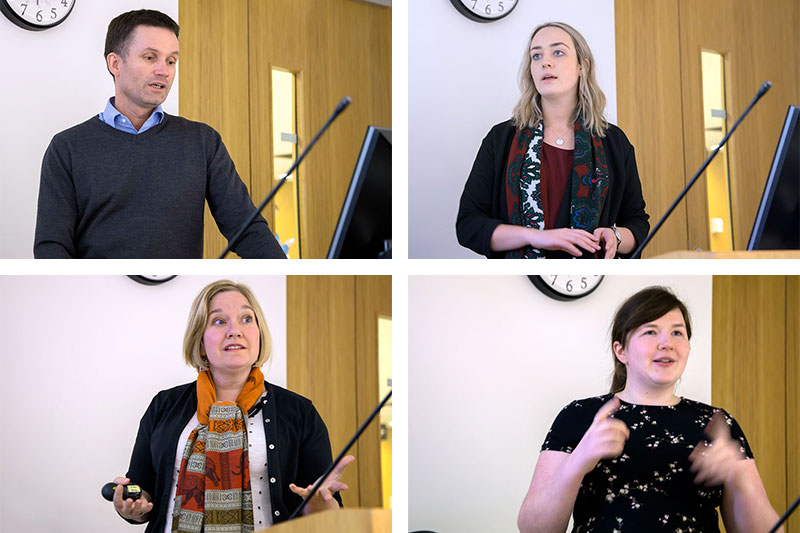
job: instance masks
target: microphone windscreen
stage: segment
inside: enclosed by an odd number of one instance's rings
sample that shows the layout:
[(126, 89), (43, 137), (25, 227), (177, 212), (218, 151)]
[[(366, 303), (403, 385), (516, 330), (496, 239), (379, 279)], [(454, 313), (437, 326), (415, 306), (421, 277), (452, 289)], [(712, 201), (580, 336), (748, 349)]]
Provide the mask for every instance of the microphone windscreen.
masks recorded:
[(337, 106), (335, 113), (337, 115), (343, 111), (352, 101), (352, 99), (348, 96), (344, 96)]

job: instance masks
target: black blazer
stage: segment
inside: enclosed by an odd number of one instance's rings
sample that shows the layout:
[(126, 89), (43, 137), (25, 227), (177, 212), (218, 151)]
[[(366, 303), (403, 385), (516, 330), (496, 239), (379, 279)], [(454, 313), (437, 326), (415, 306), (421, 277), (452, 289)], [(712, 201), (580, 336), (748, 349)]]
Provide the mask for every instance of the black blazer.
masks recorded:
[[(509, 224), (505, 190), (505, 173), (509, 151), (517, 128), (509, 120), (494, 126), (483, 140), (462, 194), (456, 224), (457, 239), (461, 245), (489, 258), (502, 258), (506, 253), (490, 251), (491, 235), (498, 224)], [(627, 228), (633, 233), (637, 243), (641, 243), (649, 231), (649, 224), (635, 160), (634, 149), (622, 131), (616, 126), (610, 124), (602, 142), (608, 158), (609, 176), (609, 189), (599, 221), (599, 227), (609, 227), (613, 224)], [(569, 227), (569, 195), (565, 194), (555, 227)], [(547, 257), (572, 258), (565, 252), (545, 251)]]
[[(314, 483), (333, 461), (326, 426), (310, 400), (278, 386), (265, 382), (267, 396), (249, 412), (250, 417), (257, 411), (264, 421), (267, 448), (268, 473), (275, 483), (269, 483), (273, 523), (284, 522), (303, 500), (288, 488), (290, 482), (304, 487)], [(175, 466), (175, 456), (181, 432), (197, 410), (196, 381), (160, 392), (156, 395), (142, 418), (126, 476), (153, 497), (153, 507), (145, 533), (162, 532), (166, 524), (167, 509), (175, 494), (169, 494)], [(341, 506), (341, 499), (337, 491), (334, 496)]]

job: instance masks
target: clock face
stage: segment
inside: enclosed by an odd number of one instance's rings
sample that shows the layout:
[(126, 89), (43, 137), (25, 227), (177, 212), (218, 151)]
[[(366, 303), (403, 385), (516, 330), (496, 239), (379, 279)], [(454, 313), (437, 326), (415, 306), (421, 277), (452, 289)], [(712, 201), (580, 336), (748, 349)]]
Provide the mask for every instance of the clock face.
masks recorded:
[(562, 301), (572, 301), (586, 296), (595, 290), (599, 285), (602, 280), (603, 276), (597, 275), (551, 275), (533, 276), (528, 276), (533, 285), (549, 297)]
[(76, 0), (0, 0), (0, 9), (7, 18), (17, 25), (25, 29), (37, 31), (53, 27), (61, 23), (70, 15)]
[(177, 276), (175, 275), (129, 275), (128, 277), (139, 283), (146, 285), (159, 285), (171, 280)]
[(511, 13), (516, 6), (519, 0), (451, 0), (451, 2), (458, 11), (471, 20), (479, 22), (490, 22), (501, 19)]

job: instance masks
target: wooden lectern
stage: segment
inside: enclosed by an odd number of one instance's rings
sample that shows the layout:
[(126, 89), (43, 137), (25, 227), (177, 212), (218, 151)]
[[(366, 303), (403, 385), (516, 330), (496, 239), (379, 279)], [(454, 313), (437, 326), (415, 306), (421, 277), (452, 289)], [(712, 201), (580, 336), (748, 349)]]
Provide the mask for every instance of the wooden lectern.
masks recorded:
[(279, 524), (269, 528), (256, 531), (256, 533), (392, 533), (391, 509), (340, 509), (316, 513)]
[(800, 251), (796, 250), (756, 250), (754, 251), (740, 251), (720, 252), (698, 251), (675, 251), (653, 257), (653, 259), (796, 259), (800, 258)]

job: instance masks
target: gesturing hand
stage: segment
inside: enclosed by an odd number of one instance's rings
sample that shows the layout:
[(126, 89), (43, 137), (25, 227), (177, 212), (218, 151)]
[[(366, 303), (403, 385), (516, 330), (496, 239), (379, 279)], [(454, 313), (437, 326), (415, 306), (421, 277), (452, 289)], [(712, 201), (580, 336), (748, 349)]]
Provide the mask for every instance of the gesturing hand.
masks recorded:
[(617, 241), (615, 233), (611, 228), (605, 227), (599, 227), (593, 231), (593, 236), (596, 237), (603, 246), (605, 251), (604, 259), (612, 259), (616, 256), (617, 250)]
[[(341, 478), (346, 467), (350, 465), (355, 459), (353, 455), (346, 455), (331, 472), (322, 484), (316, 493), (302, 511), (306, 515), (315, 512), (331, 509), (336, 509), (339, 507), (338, 503), (333, 497), (333, 493), (339, 491), (348, 489), (347, 485), (339, 481)], [(292, 482), (289, 486), (290, 490), (304, 499), (310, 492), (314, 485), (309, 485), (305, 488), (299, 487)]]
[(740, 449), (741, 445), (739, 441), (731, 438), (730, 430), (723, 416), (718, 410), (712, 417), (705, 431), (711, 441), (700, 441), (689, 456), (692, 465), (689, 471), (697, 473), (694, 482), (698, 484), (704, 482), (705, 486), (713, 486), (723, 484), (738, 473), (741, 460), (746, 459)]
[(591, 425), (571, 455), (581, 461), (582, 469), (586, 474), (594, 469), (600, 460), (616, 457), (622, 453), (626, 441), (630, 435), (630, 431), (624, 422), (610, 417), (620, 408), (620, 400), (615, 396), (598, 410)]
[(582, 248), (587, 251), (593, 253), (601, 249), (598, 238), (585, 230), (565, 228), (558, 229), (544, 230), (538, 230), (532, 233), (531, 241), (530, 243), (534, 248), (552, 250), (562, 250), (574, 256), (581, 256), (582, 252), (578, 247)]
[(139, 522), (143, 522), (147, 520), (147, 514), (152, 510), (153, 505), (148, 494), (143, 490), (141, 497), (136, 500), (129, 498), (123, 501), (122, 496), (123, 490), (123, 486), (130, 483), (130, 479), (123, 477), (116, 477), (113, 481), (117, 486), (114, 492), (113, 503), (116, 511), (124, 518)]

